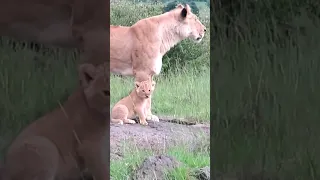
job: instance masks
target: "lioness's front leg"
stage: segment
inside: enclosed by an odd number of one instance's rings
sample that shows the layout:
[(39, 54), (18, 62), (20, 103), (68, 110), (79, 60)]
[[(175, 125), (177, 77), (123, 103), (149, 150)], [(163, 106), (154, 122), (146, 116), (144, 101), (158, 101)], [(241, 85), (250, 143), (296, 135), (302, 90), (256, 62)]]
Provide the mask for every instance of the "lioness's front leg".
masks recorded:
[(107, 155), (109, 154), (106, 144), (107, 141), (103, 139), (98, 140), (94, 138), (90, 138), (89, 140), (83, 141), (78, 150), (80, 156), (84, 159), (84, 163), (85, 165), (88, 169), (90, 173), (93, 176), (94, 180), (108, 180), (110, 179), (109, 166), (109, 159)]
[(148, 120), (159, 122), (159, 118), (155, 115), (152, 114), (151, 110), (151, 106), (152, 102), (151, 101), (152, 97), (150, 96), (151, 97), (147, 99), (147, 101), (145, 111), (147, 121)]
[(141, 108), (135, 108), (135, 111), (138, 115), (140, 124), (144, 125), (148, 125), (147, 121), (146, 120), (145, 109)]

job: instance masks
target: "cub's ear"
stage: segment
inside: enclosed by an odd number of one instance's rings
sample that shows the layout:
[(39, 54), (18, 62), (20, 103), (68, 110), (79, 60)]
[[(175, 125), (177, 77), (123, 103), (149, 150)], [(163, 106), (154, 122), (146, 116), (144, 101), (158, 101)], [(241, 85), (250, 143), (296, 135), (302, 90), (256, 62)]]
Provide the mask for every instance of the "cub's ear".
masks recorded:
[(135, 84), (135, 88), (139, 88), (140, 84), (140, 83), (136, 81)]
[(83, 64), (79, 65), (78, 69), (79, 73), (79, 78), (81, 86), (86, 87), (94, 80), (95, 73), (95, 69), (97, 69), (93, 66), (95, 65), (84, 63), (86, 64)]
[(156, 84), (156, 82), (154, 81), (152, 81), (152, 86), (153, 88)]

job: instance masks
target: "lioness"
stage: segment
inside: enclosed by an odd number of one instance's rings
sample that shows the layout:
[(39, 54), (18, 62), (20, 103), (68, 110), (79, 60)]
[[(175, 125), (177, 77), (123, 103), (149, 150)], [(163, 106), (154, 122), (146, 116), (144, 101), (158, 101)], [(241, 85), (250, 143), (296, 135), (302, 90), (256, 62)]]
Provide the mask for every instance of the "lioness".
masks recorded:
[(81, 51), (83, 51), (82, 56), (84, 62), (89, 62), (96, 65), (104, 63), (109, 60), (109, 38), (110, 38), (108, 25), (110, 25), (109, 15), (110, 3), (108, 0), (26, 0), (0, 0), (0, 36), (7, 36), (22, 40), (33, 41), (39, 43), (61, 47), (77, 48)]
[(112, 110), (111, 115), (111, 122), (121, 124), (126, 123), (130, 124), (134, 124), (136, 122), (133, 120), (129, 118), (134, 118), (137, 113), (141, 125), (148, 125), (147, 121), (146, 120), (148, 111), (147, 113), (146, 104), (148, 99), (151, 98), (151, 94), (152, 94), (155, 88), (155, 81), (147, 80), (148, 81), (136, 82), (135, 83), (135, 87), (128, 96), (125, 97), (116, 103)]
[[(162, 66), (162, 57), (175, 45), (186, 38), (190, 38), (196, 42), (200, 42), (204, 36), (206, 28), (199, 20), (197, 16), (193, 14), (189, 5), (184, 6), (179, 3), (176, 8), (168, 12), (155, 16), (143, 19), (140, 20), (130, 27), (124, 26), (116, 26), (110, 25), (110, 69), (112, 73), (127, 76), (134, 76), (137, 82), (146, 80), (146, 75), (151, 78), (160, 73)], [(148, 100), (148, 117), (151, 117), (151, 97)]]
[(4, 173), (3, 180), (43, 180), (66, 179), (80, 179), (80, 175), (84, 170), (88, 170), (96, 180), (109, 180), (109, 160), (105, 157), (109, 152), (107, 144), (108, 140), (109, 126), (110, 122), (105, 120), (110, 117), (109, 115), (110, 111), (109, 107), (110, 93), (106, 85), (109, 79), (109, 75), (105, 72), (107, 67), (96, 67), (91, 64), (83, 64), (79, 66), (80, 86), (68, 99), (63, 105), (35, 121), (24, 129), (11, 144), (5, 157)]

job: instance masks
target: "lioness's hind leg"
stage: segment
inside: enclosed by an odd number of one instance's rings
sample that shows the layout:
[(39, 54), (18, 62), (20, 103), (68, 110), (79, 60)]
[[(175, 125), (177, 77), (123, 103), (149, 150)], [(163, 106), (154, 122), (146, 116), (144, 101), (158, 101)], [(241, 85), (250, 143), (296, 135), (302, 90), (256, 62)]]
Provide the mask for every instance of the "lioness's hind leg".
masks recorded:
[(35, 136), (27, 139), (19, 144), (17, 144), (11, 148), (10, 148), (6, 157), (5, 170), (6, 174), (5, 176), (7, 180), (54, 180), (57, 172), (59, 160), (59, 155), (57, 147), (49, 140), (44, 137)]

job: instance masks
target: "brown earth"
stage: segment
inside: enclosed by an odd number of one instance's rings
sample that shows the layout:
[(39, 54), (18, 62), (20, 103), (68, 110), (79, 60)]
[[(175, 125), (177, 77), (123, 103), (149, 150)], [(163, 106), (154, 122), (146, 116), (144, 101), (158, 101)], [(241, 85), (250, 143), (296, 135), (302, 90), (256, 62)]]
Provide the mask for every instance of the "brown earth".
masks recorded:
[[(130, 124), (118, 125), (112, 124), (110, 128), (110, 136), (111, 160), (117, 160), (123, 156), (122, 147), (121, 149), (123, 143), (128, 143), (133, 144), (140, 149), (146, 149), (151, 150), (155, 152), (163, 152), (168, 148), (178, 144), (190, 144), (190, 148), (196, 148), (197, 144), (203, 141), (203, 136), (207, 136), (206, 141), (209, 141), (210, 131), (210, 127), (209, 124), (201, 124), (191, 123), (183, 119), (178, 119), (167, 117), (159, 117), (160, 122), (148, 121), (149, 125), (147, 126), (143, 126), (139, 124)], [(204, 143), (209, 144), (209, 142)]]

